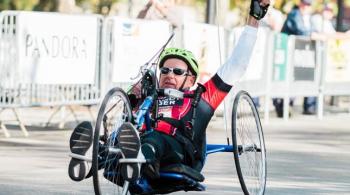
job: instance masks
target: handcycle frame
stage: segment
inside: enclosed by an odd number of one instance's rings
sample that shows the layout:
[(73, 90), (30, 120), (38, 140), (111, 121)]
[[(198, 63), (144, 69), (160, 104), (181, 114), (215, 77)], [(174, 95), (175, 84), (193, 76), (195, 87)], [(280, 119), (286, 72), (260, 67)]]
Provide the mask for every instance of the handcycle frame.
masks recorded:
[[(146, 97), (140, 106), (134, 117), (133, 123), (136, 125), (137, 129), (140, 129), (144, 124), (146, 128), (145, 133), (152, 131), (154, 130), (151, 126), (151, 109), (153, 106), (156, 99), (157, 95), (153, 94)], [(171, 190), (169, 191), (189, 190), (187, 189), (198, 191), (205, 191), (205, 186), (202, 185), (197, 181), (183, 174), (178, 173), (164, 172), (160, 172), (160, 177), (175, 181), (182, 180), (187, 183), (188, 187), (184, 186), (184, 189), (179, 189), (175, 186), (176, 190)], [(221, 152), (233, 152), (235, 148), (231, 145), (211, 144), (206, 144), (206, 156), (210, 154)], [(177, 98), (184, 98), (184, 94), (178, 90), (172, 89), (166, 89), (159, 93)], [(147, 181), (144, 179), (138, 187), (142, 189), (142, 194), (153, 194), (152, 189), (147, 185)], [(130, 159), (121, 159), (118, 161), (122, 163), (135, 162), (142, 163), (146, 163), (146, 161), (141, 159), (142, 160)], [(124, 188), (129, 188), (129, 182), (125, 181), (123, 188), (123, 194), (127, 192)], [(159, 191), (156, 192), (159, 193)]]
[[(241, 91), (236, 96), (233, 107), (232, 116), (232, 145), (228, 142), (225, 144), (206, 144), (204, 160), (206, 159), (207, 155), (220, 152), (233, 152), (234, 156), (235, 164), (242, 190), (245, 195), (258, 194), (260, 195), (264, 194), (266, 183), (266, 154), (263, 134), (259, 116), (255, 106), (251, 98), (247, 92)], [(186, 98), (184, 93), (174, 89), (169, 89), (161, 91), (157, 90), (157, 85), (155, 73), (146, 67), (141, 71), (142, 75), (141, 81), (146, 77), (146, 85), (141, 87), (143, 100), (136, 113), (131, 116), (127, 121), (132, 123), (137, 130), (140, 130), (142, 126), (145, 126), (145, 132), (153, 131), (152, 126), (152, 119), (151, 115), (157, 117), (157, 113), (152, 113), (153, 106), (157, 106), (156, 102), (159, 94), (179, 98)], [(205, 187), (200, 182), (204, 180), (204, 176), (201, 181), (183, 173), (171, 172), (164, 172), (160, 171), (160, 177), (170, 181), (183, 181), (185, 185), (177, 186), (171, 186), (171, 189), (156, 189), (151, 186), (148, 179), (141, 177), (135, 182), (130, 183), (125, 180), (124, 185), (116, 184), (123, 187), (123, 192), (121, 193), (126, 195), (129, 189), (136, 188), (139, 190), (136, 194), (149, 194), (160, 193), (160, 194), (183, 190), (186, 191), (204, 191)], [(246, 144), (241, 140), (237, 140), (243, 138), (235, 138), (240, 136), (240, 132), (236, 132), (236, 128), (241, 124), (236, 124), (236, 120), (238, 120), (238, 114), (233, 112), (237, 111), (241, 96), (249, 105), (251, 110), (247, 112), (253, 113), (253, 119), (255, 123), (258, 137), (258, 144), (252, 143)], [(259, 173), (258, 184), (258, 192), (256, 193), (253, 186), (252, 193), (250, 187), (245, 184), (245, 170), (241, 171), (240, 159), (240, 155), (246, 152), (260, 152), (261, 154), (260, 165), (258, 162), (259, 169), (262, 169), (262, 173)], [(108, 102), (109, 95), (112, 96), (114, 92), (119, 91), (122, 96), (127, 99), (126, 103), (130, 105), (130, 101), (123, 90), (119, 88), (112, 88), (107, 94), (101, 106), (96, 126), (95, 138), (98, 133), (97, 128), (100, 128), (99, 120), (100, 114), (104, 115), (104, 109), (103, 103), (107, 104)], [(96, 185), (98, 185), (98, 166), (94, 165), (98, 162), (98, 153), (94, 146), (100, 142), (94, 140), (93, 164), (93, 172), (95, 193), (100, 195), (100, 189), (96, 189)], [(123, 158), (118, 160), (119, 163), (146, 163), (146, 159), (129, 159)], [(120, 149), (110, 148), (114, 153), (121, 152)], [(105, 143), (104, 147), (108, 147), (108, 143)], [(113, 132), (115, 137), (117, 132)], [(243, 142), (239, 146), (239, 141)], [(146, 74), (150, 72), (150, 76)], [(117, 131), (116, 129), (112, 131)]]
[[(199, 98), (205, 87), (199, 84), (197, 89), (201, 88), (201, 90), (195, 90), (195, 94), (186, 94), (182, 92), (175, 89), (155, 89), (154, 86), (154, 74), (149, 70), (145, 73), (144, 78), (149, 78), (144, 80), (150, 82), (153, 84), (146, 83), (145, 89), (146, 88), (150, 87), (148, 91), (146, 89), (145, 93), (148, 94), (144, 99), (142, 103), (139, 107), (134, 118), (133, 122), (139, 130), (145, 124), (145, 133), (153, 131), (151, 124), (151, 110), (159, 94), (176, 98), (191, 98), (195, 101), (199, 101)], [(166, 178), (172, 180), (185, 180), (189, 185), (197, 187), (191, 190), (201, 191), (205, 191), (205, 187), (195, 180), (183, 174), (167, 172), (160, 172), (161, 178)], [(231, 145), (207, 144), (206, 149), (206, 155), (219, 152), (233, 152), (233, 146)], [(148, 187), (146, 185), (144, 191), (147, 191)]]
[[(159, 190), (152, 187), (149, 182), (147, 178), (140, 177), (138, 181), (133, 183), (129, 183), (128, 181), (124, 182), (122, 194), (127, 194), (129, 188), (134, 189), (138, 189), (139, 194), (169, 193), (171, 192), (184, 190), (187, 191), (205, 191), (205, 186), (202, 185), (199, 180), (192, 178), (188, 175), (182, 173), (170, 172), (160, 172), (161, 178), (171, 181), (179, 181), (183, 182), (181, 186), (172, 186), (168, 189), (163, 189)], [(255, 145), (244, 145), (246, 146), (237, 145), (237, 143), (234, 139), (232, 145), (228, 144), (206, 144), (205, 158), (210, 154), (214, 153), (223, 152), (233, 152), (235, 156), (236, 168), (240, 181), (242, 189), (245, 195), (251, 194), (247, 189), (244, 182), (242, 183), (243, 176), (241, 171), (239, 165), (237, 167), (237, 159), (239, 155), (245, 152), (261, 152), (262, 150)], [(131, 120), (134, 125), (139, 129), (144, 125), (146, 126), (146, 131), (152, 131), (151, 122), (151, 109), (157, 97), (156, 92), (152, 95), (150, 95), (145, 98), (144, 99), (138, 110), (129, 121)], [(163, 90), (162, 94), (170, 96), (179, 98), (183, 98), (184, 94), (174, 89)], [(146, 159), (127, 159), (123, 158), (119, 159), (119, 163), (146, 163)], [(263, 188), (262, 193), (257, 194), (263, 194), (265, 189), (266, 181), (266, 175), (264, 175)], [(122, 91), (120, 88), (114, 88), (109, 91), (117, 90)], [(241, 95), (245, 95), (251, 99), (249, 95), (245, 92)], [(96, 195), (101, 193), (97, 192), (95, 188)], [(260, 124), (260, 120), (255, 118)], [(265, 146), (260, 146), (263, 147), (265, 153)], [(266, 172), (266, 163), (265, 166), (265, 174)], [(238, 147), (234, 147), (235, 144)], [(116, 150), (113, 147), (112, 150)], [(238, 105), (235, 104), (234, 107)], [(242, 92), (238, 93), (241, 94)]]

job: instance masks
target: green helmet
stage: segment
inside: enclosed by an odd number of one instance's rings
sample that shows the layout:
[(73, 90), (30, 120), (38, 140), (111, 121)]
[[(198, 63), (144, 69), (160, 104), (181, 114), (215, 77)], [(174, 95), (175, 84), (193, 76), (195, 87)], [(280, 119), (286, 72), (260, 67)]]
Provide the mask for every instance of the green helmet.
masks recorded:
[(192, 52), (189, 51), (184, 49), (178, 48), (167, 48), (161, 53), (160, 58), (159, 65), (160, 69), (164, 64), (165, 61), (170, 58), (176, 58), (184, 61), (188, 66), (191, 72), (197, 77), (199, 73), (198, 63), (197, 62)]

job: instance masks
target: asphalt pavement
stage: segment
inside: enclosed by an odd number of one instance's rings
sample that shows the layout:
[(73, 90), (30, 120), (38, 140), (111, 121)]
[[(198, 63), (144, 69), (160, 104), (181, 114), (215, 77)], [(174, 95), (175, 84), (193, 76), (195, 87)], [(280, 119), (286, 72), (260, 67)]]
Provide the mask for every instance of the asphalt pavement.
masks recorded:
[[(287, 122), (273, 117), (268, 124), (263, 124), (267, 151), (267, 185), (265, 194), (270, 195), (292, 194), (301, 195), (315, 195), (350, 194), (350, 114), (346, 113), (326, 115), (322, 121), (313, 116), (295, 115)], [(7, 126), (12, 136), (6, 139), (0, 131), (0, 193), (5, 195), (12, 194), (93, 194), (92, 180), (88, 179), (82, 182), (74, 182), (68, 177), (67, 170), (69, 159), (69, 137), (76, 122), (68, 119), (65, 129), (58, 129), (56, 123), (48, 127), (43, 127), (45, 120), (53, 110), (31, 109), (24, 109), (20, 114), (28, 125), (29, 137), (23, 137), (17, 124)], [(204, 192), (187, 192), (188, 195), (203, 194), (243, 194), (240, 188), (236, 173), (232, 153), (219, 153), (210, 155), (203, 170), (203, 174), (206, 178), (204, 184), (208, 189)], [(223, 118), (217, 117), (210, 124), (208, 130), (208, 142), (221, 144), (226, 142)], [(79, 112), (80, 120), (89, 119), (89, 115), (83, 110)], [(177, 194), (185, 194), (185, 192), (178, 192)]]

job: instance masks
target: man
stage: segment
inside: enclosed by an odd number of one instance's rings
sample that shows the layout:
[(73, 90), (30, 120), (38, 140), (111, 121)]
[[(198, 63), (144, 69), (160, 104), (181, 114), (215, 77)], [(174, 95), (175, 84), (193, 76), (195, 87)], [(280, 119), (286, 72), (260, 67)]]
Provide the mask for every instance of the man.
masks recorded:
[(311, 3), (312, 5), (312, 0), (301, 0), (299, 4), (300, 5), (294, 6), (294, 7), (288, 15), (286, 20), (282, 28), (281, 32), (285, 33), (289, 35), (302, 35), (307, 36), (311, 35), (311, 16), (312, 10)]
[(312, 31), (314, 32), (327, 34), (329, 35), (336, 34), (336, 31), (333, 25), (332, 21), (334, 18), (333, 8), (331, 3), (325, 3), (318, 11), (311, 16), (311, 21)]
[[(290, 35), (296, 35), (311, 36), (311, 15), (312, 9), (311, 5), (313, 0), (301, 0), (298, 6), (294, 6), (294, 7), (288, 15), (286, 20), (282, 28), (281, 32)], [(315, 114), (316, 106), (316, 97), (304, 97), (303, 110), (303, 114)], [(273, 102), (278, 117), (283, 117), (283, 99), (279, 98), (274, 98)], [(290, 103), (291, 107), (293, 104), (293, 100), (291, 100)]]
[[(118, 136), (121, 139), (131, 136), (134, 142), (139, 144), (134, 144), (135, 149), (130, 146), (123, 145), (123, 140), (119, 140), (122, 152), (129, 158), (136, 158), (141, 147), (142, 153), (149, 163), (145, 164), (141, 170), (143, 174), (151, 178), (155, 178), (159, 177), (159, 167), (177, 163), (182, 163), (200, 172), (204, 164), (206, 143), (205, 132), (208, 124), (215, 110), (229, 92), (233, 84), (242, 77), (246, 69), (256, 41), (257, 31), (259, 24), (258, 20), (262, 19), (265, 15), (269, 4), (269, 0), (251, 0), (250, 15), (248, 20), (248, 24), (245, 28), (236, 46), (226, 63), (221, 66), (216, 74), (208, 81), (203, 85), (206, 90), (201, 94), (200, 99), (196, 108), (191, 106), (193, 100), (189, 98), (179, 99), (173, 99), (170, 97), (159, 97), (158, 102), (158, 113), (160, 117), (156, 121), (154, 127), (154, 131), (141, 135), (139, 140), (138, 132), (132, 127), (124, 127), (129, 129), (128, 134), (124, 136), (124, 131), (121, 131)], [(180, 90), (186, 93), (194, 93), (190, 89), (195, 83), (198, 76), (198, 64), (192, 53), (184, 49), (176, 48), (168, 48), (163, 51), (159, 60), (160, 75), (159, 88), (171, 88)], [(84, 178), (83, 174), (73, 173), (73, 167), (75, 163), (69, 166), (69, 172), (72, 179), (78, 181)], [(76, 132), (80, 130), (79, 125), (73, 132), (72, 136), (78, 137)], [(91, 125), (80, 126), (87, 129), (91, 128)], [(192, 115), (194, 109), (196, 109), (195, 116)], [(193, 116), (196, 120), (191, 124)], [(75, 161), (74, 157), (71, 161)]]

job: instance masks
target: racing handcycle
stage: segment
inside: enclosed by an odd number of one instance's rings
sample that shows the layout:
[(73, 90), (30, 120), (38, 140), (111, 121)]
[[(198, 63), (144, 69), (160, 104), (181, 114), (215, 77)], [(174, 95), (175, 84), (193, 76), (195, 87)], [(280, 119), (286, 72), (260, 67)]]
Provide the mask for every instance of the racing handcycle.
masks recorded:
[[(95, 194), (99, 195), (112, 194), (164, 194), (179, 191), (205, 191), (204, 178), (200, 171), (185, 164), (171, 164), (160, 168), (160, 178), (152, 179), (144, 175), (141, 170), (142, 165), (150, 162), (145, 159), (140, 151), (133, 157), (124, 153), (123, 144), (127, 143), (131, 146), (139, 144), (129, 132), (137, 132), (137, 137), (141, 132), (144, 134), (153, 131), (152, 125), (157, 119), (158, 96), (168, 96), (179, 99), (190, 98), (192, 102), (193, 110), (195, 117), (196, 107), (205, 88), (199, 83), (194, 93), (189, 94), (173, 89), (160, 89), (158, 85), (156, 64), (159, 59), (159, 53), (162, 52), (173, 36), (173, 34), (166, 43), (145, 65), (141, 66), (138, 83), (141, 87), (141, 98), (137, 107), (131, 105), (130, 96), (123, 89), (116, 87), (109, 90), (101, 103), (92, 137), (92, 149), (92, 159), (78, 153), (72, 152), (71, 157), (92, 163), (87, 177), (93, 177), (93, 183)], [(248, 92), (240, 90), (235, 96), (231, 113), (231, 141), (227, 137), (227, 143), (221, 144), (207, 144), (204, 138), (204, 146), (203, 159), (208, 159), (208, 155), (221, 152), (233, 154), (233, 159), (242, 191), (246, 195), (262, 195), (265, 191), (267, 174), (266, 163), (266, 152), (263, 131), (258, 112)], [(200, 122), (193, 118), (192, 123)], [(124, 140), (121, 140), (122, 134)], [(157, 55), (158, 59), (154, 60)]]
[[(127, 158), (123, 153), (120, 147), (118, 134), (127, 126), (132, 127), (139, 130), (143, 129), (143, 134), (152, 131), (152, 123), (157, 115), (155, 112), (157, 104), (157, 97), (160, 95), (170, 96), (176, 98), (192, 98), (193, 106), (199, 99), (200, 95), (205, 89), (199, 84), (194, 94), (187, 95), (182, 92), (175, 89), (157, 89), (156, 73), (150, 69), (145, 69), (142, 74), (141, 84), (142, 102), (137, 110), (133, 109), (130, 102), (128, 94), (118, 87), (112, 88), (105, 96), (99, 110), (93, 137), (93, 150), (91, 172), (93, 179), (94, 190), (97, 195), (112, 194), (163, 194), (178, 191), (203, 191), (207, 188), (202, 184), (204, 177), (200, 172), (184, 164), (175, 164), (164, 167), (160, 167), (160, 178), (156, 179), (151, 179), (143, 176), (140, 170), (141, 165), (148, 162), (139, 155), (135, 158)], [(264, 194), (266, 183), (266, 153), (263, 132), (258, 112), (249, 94), (245, 91), (241, 91), (236, 94), (233, 104), (231, 121), (232, 143), (220, 144), (206, 144), (205, 158), (210, 154), (220, 152), (233, 153), (234, 163), (242, 190), (245, 195), (259, 195)], [(129, 167), (125, 165), (135, 165)]]

